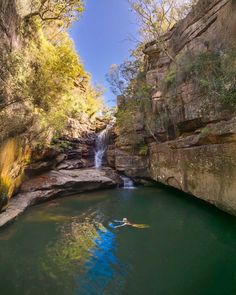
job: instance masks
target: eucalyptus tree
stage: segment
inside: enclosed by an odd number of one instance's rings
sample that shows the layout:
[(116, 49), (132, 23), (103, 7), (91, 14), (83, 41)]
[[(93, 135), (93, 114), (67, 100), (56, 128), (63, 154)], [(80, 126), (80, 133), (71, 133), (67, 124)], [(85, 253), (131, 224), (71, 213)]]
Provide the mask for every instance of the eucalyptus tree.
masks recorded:
[(155, 40), (158, 44), (161, 50), (165, 52), (172, 59), (166, 47), (165, 38), (166, 33), (180, 20), (184, 18), (188, 14), (192, 7), (198, 0), (128, 0), (132, 10), (136, 14), (137, 20), (139, 27), (139, 37), (138, 43), (133, 53), (135, 56), (139, 55), (143, 48), (143, 44)]
[(84, 9), (84, 5), (82, 0), (30, 0), (29, 5), (29, 13), (24, 18), (28, 19), (32, 17), (37, 17), (42, 21), (60, 21), (62, 22), (64, 26), (69, 26), (73, 21), (77, 19)]

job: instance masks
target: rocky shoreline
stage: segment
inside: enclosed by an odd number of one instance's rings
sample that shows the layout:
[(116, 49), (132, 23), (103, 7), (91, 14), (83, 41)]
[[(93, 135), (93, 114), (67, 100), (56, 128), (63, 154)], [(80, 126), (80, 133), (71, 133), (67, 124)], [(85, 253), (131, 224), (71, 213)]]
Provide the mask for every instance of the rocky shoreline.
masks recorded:
[[(114, 188), (123, 184), (123, 181), (115, 170), (106, 166), (99, 169), (94, 168), (96, 133), (106, 126), (104, 121), (99, 128), (92, 129), (87, 127), (87, 131), (81, 136), (76, 133), (67, 134), (63, 137), (58, 139), (48, 147), (38, 151), (34, 151), (33, 160), (25, 169), (25, 178), (18, 192), (11, 198), (10, 198), (4, 211), (0, 213), (0, 228), (12, 222), (20, 215), (24, 213), (26, 209), (34, 205), (53, 199), (89, 191)], [(107, 162), (104, 158), (104, 164)]]
[(52, 170), (28, 180), (23, 184), (19, 193), (9, 201), (7, 208), (4, 212), (0, 214), (0, 227), (5, 226), (14, 221), (17, 217), (21, 215), (31, 206), (54, 199), (84, 192), (102, 189), (109, 189), (117, 187), (121, 184), (121, 179), (115, 171), (109, 168), (100, 169), (88, 168), (83, 169), (63, 170)]

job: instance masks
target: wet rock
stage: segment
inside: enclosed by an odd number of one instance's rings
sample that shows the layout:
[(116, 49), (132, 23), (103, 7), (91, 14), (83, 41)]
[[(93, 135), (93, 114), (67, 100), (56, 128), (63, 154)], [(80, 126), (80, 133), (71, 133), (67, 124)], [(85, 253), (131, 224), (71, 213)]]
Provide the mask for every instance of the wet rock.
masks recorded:
[(27, 177), (31, 177), (42, 173), (48, 171), (53, 167), (53, 162), (55, 161), (50, 161), (46, 162), (40, 162), (29, 165), (25, 170), (25, 174)]
[(115, 153), (115, 164), (117, 171), (118, 171), (132, 178), (147, 178), (149, 177), (148, 166), (148, 161), (147, 157), (144, 157), (137, 154), (135, 154), (129, 151), (119, 150), (121, 149), (116, 148)]
[(105, 156), (108, 166), (113, 167), (111, 168), (115, 168), (115, 145), (110, 145), (107, 150)]

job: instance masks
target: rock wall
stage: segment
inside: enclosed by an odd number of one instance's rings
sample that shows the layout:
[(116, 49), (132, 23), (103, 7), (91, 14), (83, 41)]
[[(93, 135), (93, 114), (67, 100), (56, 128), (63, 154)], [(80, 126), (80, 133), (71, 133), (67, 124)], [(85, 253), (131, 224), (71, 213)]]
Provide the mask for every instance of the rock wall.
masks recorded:
[(17, 9), (17, 4), (15, 0), (9, 0), (7, 1), (1, 1), (0, 4), (0, 31), (1, 45), (0, 43), (1, 52), (2, 54), (2, 50), (5, 51), (9, 49), (10, 48), (14, 48), (18, 46), (20, 42), (19, 37), (17, 30), (17, 24), (19, 20), (19, 15)]
[[(190, 51), (195, 54), (212, 51), (223, 48), (233, 48), (236, 44), (236, 2), (232, 0), (217, 0), (209, 1), (200, 0), (189, 15), (175, 26), (166, 36), (166, 40), (169, 56), (162, 54), (156, 41), (147, 44), (145, 49), (147, 70), (146, 81), (153, 89), (151, 97), (152, 105), (152, 111), (150, 115), (154, 116), (155, 132), (155, 140), (150, 138), (143, 130), (144, 141), (148, 144), (148, 163), (146, 167), (146, 175), (154, 180), (179, 189), (211, 203), (222, 209), (236, 215), (236, 110), (218, 99), (211, 99), (201, 91), (191, 79), (179, 82), (176, 86), (175, 91), (167, 91), (163, 94), (160, 88), (160, 82), (173, 65), (172, 56), (175, 60)], [(118, 143), (117, 148), (118, 157), (116, 160), (118, 171), (122, 162), (119, 158), (120, 148)], [(124, 157), (125, 166), (124, 170), (133, 169)], [(125, 140), (125, 135), (119, 134), (118, 142)], [(120, 107), (125, 107), (125, 102)]]
[[(2, 0), (0, 3), (0, 105), (0, 117), (1, 121), (0, 128), (0, 210), (6, 206), (9, 199), (17, 193), (21, 184), (26, 178), (30, 178), (53, 169), (62, 170), (71, 170), (85, 168), (94, 166), (94, 151), (95, 133), (106, 125), (105, 121), (94, 116), (90, 117), (85, 113), (79, 120), (69, 119), (65, 128), (64, 137), (59, 139), (54, 138), (53, 143), (53, 128), (49, 128), (45, 131), (40, 126), (38, 118), (20, 90), (14, 88), (14, 79), (18, 72), (25, 71), (25, 66), (21, 64), (24, 60), (18, 54), (22, 55), (21, 51), (27, 47), (27, 42), (32, 34), (29, 19), (26, 23), (25, 16), (31, 12), (30, 0)], [(17, 87), (21, 88), (24, 78), (16, 77), (23, 81)], [(20, 70), (18, 70), (18, 59), (20, 60)]]
[[(8, 55), (14, 50), (20, 49), (22, 45), (22, 41), (19, 32), (20, 14), (19, 16), (18, 5), (21, 0), (9, 0), (5, 1), (0, 1), (0, 80), (0, 116), (4, 116), (7, 108), (11, 90), (9, 84), (10, 70), (8, 66)], [(5, 133), (5, 125), (7, 122), (2, 120), (5, 124), (1, 124), (0, 131), (0, 209), (6, 205), (8, 197), (15, 193), (19, 187), (23, 176), (24, 168), (30, 157), (30, 153), (28, 145), (24, 139), (17, 136), (13, 139), (11, 135), (6, 138)], [(23, 113), (22, 106), (18, 106), (13, 112), (14, 113), (18, 111)], [(17, 127), (20, 131), (21, 126)], [(10, 103), (8, 108), (11, 108)]]
[(6, 65), (7, 61), (7, 55), (14, 49), (20, 47), (21, 43), (18, 32), (18, 23), (20, 18), (17, 11), (17, 6), (15, 0), (10, 0), (6, 1), (0, 1), (0, 41), (1, 39), (0, 46), (0, 103), (7, 100), (8, 92), (9, 91), (7, 88), (8, 73)]
[(147, 134), (145, 128), (145, 120), (142, 107), (137, 104), (133, 104), (133, 98), (126, 98), (121, 95), (118, 99), (118, 108), (121, 115), (117, 120), (115, 131), (116, 136), (115, 141), (115, 145), (110, 145), (108, 149), (108, 159), (110, 159), (109, 164), (113, 163), (113, 164), (118, 171), (125, 174), (130, 177), (138, 181), (141, 179), (149, 178), (148, 161), (147, 154), (142, 150), (147, 146), (145, 140)]

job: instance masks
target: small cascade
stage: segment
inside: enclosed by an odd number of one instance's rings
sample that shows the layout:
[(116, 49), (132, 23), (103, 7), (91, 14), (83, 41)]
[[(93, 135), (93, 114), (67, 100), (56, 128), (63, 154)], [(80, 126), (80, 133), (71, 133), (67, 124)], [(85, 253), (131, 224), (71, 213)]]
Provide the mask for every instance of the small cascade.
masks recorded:
[(110, 130), (113, 126), (113, 124), (108, 124), (107, 127), (98, 134), (96, 139), (95, 152), (95, 168), (97, 168), (98, 169), (102, 167), (103, 158), (105, 153), (106, 152), (109, 141), (109, 132)]
[(134, 189), (135, 187), (133, 181), (129, 178), (125, 176), (121, 176), (121, 177), (123, 181), (123, 188), (126, 189)]

